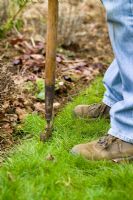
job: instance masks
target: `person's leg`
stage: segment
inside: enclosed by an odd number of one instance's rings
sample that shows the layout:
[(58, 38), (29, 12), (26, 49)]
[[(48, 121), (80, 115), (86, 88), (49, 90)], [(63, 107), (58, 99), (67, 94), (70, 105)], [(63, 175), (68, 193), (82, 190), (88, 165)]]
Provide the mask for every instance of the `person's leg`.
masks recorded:
[(119, 101), (123, 100), (122, 91), (122, 83), (119, 71), (119, 69), (116, 58), (114, 60), (110, 66), (109, 67), (104, 76), (103, 82), (106, 89), (106, 91), (103, 98), (103, 103), (97, 103), (89, 105), (80, 105), (76, 106), (73, 112), (76, 117), (87, 118), (96, 118), (100, 117), (109, 118), (109, 113), (110, 109), (113, 105)]
[(113, 105), (119, 101), (123, 100), (122, 91), (122, 83), (119, 71), (119, 69), (116, 58), (114, 60), (107, 70), (104, 76), (103, 83), (106, 89), (106, 90), (105, 94), (104, 92), (103, 103), (99, 103), (90, 105), (80, 105), (76, 106), (73, 112), (76, 117), (89, 118), (96, 118), (100, 117), (109, 118), (109, 113), (110, 109)]
[(119, 71), (119, 69), (116, 58), (114, 60), (107, 70), (104, 76), (103, 82), (106, 89), (106, 91), (103, 98), (103, 103), (100, 103), (88, 105), (80, 105), (76, 106), (74, 110), (73, 109), (74, 116), (84, 118), (96, 118), (100, 117), (109, 118), (109, 113), (110, 109), (113, 105), (119, 101), (123, 100), (122, 91), (122, 83)]
[[(110, 159), (119, 160), (123, 158), (133, 159), (133, 0), (117, 0), (113, 1), (109, 0), (102, 0), (107, 12), (107, 19), (109, 27), (110, 36), (112, 45), (119, 70), (118, 71), (120, 76), (121, 84), (120, 82), (121, 88), (121, 94), (116, 97), (118, 101), (113, 103), (111, 106), (110, 117), (111, 115), (111, 127), (108, 133), (108, 135), (95, 141), (85, 144), (80, 144), (73, 147), (71, 152), (74, 154), (79, 154), (83, 156), (88, 159), (93, 159), (97, 160), (104, 159)], [(106, 93), (109, 98), (110, 94), (114, 93), (113, 86), (111, 89), (109, 84), (107, 90), (112, 92), (110, 93)]]
[(109, 112), (111, 107), (116, 103), (121, 100), (123, 100), (122, 91), (122, 83), (119, 72), (119, 68), (116, 59), (114, 59), (114, 60), (106, 72), (104, 76), (103, 82), (106, 89), (103, 100), (103, 103), (99, 103), (88, 105), (80, 105), (76, 106), (74, 110), (73, 109), (74, 116), (84, 118), (96, 118), (100, 117), (109, 118)]
[[(105, 7), (107, 14), (107, 19), (109, 27), (110, 37), (112, 45), (116, 59), (119, 69), (120, 76), (122, 83), (122, 87), (121, 87), (123, 99), (119, 98), (118, 99), (119, 101), (112, 106), (110, 114), (111, 116), (111, 128), (108, 133), (123, 140), (129, 142), (133, 143), (133, 1), (129, 0), (116, 0), (118, 1), (103, 0), (103, 3)], [(118, 97), (120, 97), (119, 94)], [(119, 83), (119, 78), (118, 81)]]
[(103, 102), (105, 104), (109, 106), (110, 107), (111, 107), (116, 103), (119, 101), (123, 100), (122, 91), (122, 83), (119, 71), (119, 67), (118, 66), (117, 61), (115, 58), (114, 60), (110, 66), (107, 70), (104, 76), (103, 82), (106, 89), (106, 91), (104, 95)]

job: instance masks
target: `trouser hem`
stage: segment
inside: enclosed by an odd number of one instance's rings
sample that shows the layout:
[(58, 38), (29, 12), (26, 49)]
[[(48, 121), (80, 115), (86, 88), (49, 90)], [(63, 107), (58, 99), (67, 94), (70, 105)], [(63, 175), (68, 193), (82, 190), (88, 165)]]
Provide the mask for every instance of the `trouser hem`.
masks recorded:
[(133, 138), (129, 138), (125, 136), (126, 134), (120, 132), (120, 130), (115, 130), (111, 128), (110, 128), (108, 132), (108, 134), (120, 139), (126, 142), (133, 144)]
[(109, 98), (105, 96), (104, 97), (102, 101), (103, 103), (110, 107), (112, 107), (116, 102)]

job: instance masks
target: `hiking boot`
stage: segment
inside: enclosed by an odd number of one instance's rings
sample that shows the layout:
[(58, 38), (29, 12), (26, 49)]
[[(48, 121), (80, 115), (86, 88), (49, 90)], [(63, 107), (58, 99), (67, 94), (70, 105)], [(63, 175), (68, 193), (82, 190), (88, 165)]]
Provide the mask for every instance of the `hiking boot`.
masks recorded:
[(103, 103), (96, 103), (98, 104), (86, 105), (80, 105), (76, 106), (73, 112), (76, 117), (87, 118), (96, 118), (100, 117), (109, 118), (109, 115), (110, 107), (106, 105)]
[(116, 161), (118, 160), (125, 159), (129, 160), (133, 159), (133, 144), (128, 143), (121, 140), (115, 137), (110, 135), (106, 135), (98, 140), (96, 140), (86, 144), (81, 144), (77, 145), (72, 148), (71, 153), (83, 156), (84, 157), (89, 160), (112, 160)]

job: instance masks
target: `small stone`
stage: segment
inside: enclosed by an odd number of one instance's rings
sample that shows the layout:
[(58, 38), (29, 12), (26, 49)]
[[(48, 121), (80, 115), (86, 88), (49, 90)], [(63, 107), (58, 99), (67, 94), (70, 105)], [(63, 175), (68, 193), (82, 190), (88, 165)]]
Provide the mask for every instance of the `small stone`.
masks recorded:
[(63, 86), (64, 84), (64, 82), (62, 81), (58, 83), (60, 85), (58, 86)]
[(46, 157), (46, 160), (52, 161), (56, 159), (55, 158), (52, 154), (48, 154)]
[(54, 109), (58, 109), (59, 108), (61, 104), (59, 102), (55, 102), (53, 105)]

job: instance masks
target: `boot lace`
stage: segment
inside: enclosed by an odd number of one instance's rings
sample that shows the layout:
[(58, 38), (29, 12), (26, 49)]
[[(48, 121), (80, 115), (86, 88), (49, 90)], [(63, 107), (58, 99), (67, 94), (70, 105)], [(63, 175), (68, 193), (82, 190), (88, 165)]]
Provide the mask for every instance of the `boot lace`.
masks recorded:
[(115, 137), (110, 135), (107, 135), (99, 139), (98, 144), (104, 148), (102, 149), (107, 149), (108, 148), (117, 140), (119, 140)]

